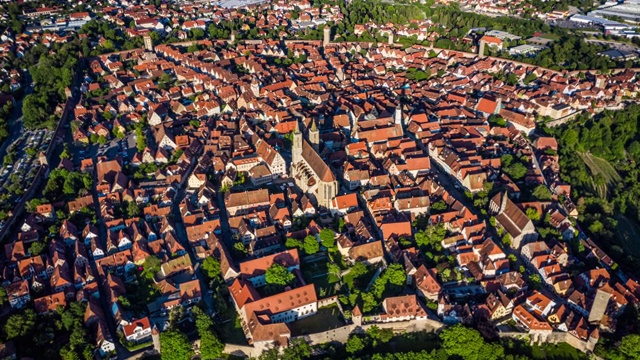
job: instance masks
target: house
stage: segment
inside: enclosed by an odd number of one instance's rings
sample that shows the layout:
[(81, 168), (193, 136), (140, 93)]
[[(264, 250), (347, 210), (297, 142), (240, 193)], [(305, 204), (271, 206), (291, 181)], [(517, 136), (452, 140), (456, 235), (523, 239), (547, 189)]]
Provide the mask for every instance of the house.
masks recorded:
[(34, 306), (36, 313), (41, 314), (45, 314), (53, 312), (58, 310), (58, 308), (64, 308), (67, 306), (67, 302), (66, 297), (64, 292), (59, 292), (41, 297), (34, 300)]
[(25, 305), (31, 300), (30, 293), (29, 284), (28, 280), (19, 280), (8, 285), (5, 289), (10, 305), (12, 309), (21, 309)]
[(225, 204), (229, 216), (233, 216), (246, 214), (254, 210), (268, 210), (270, 204), (269, 191), (266, 189), (260, 189), (258, 190), (241, 192), (239, 193), (231, 193), (227, 192), (225, 195)]
[(374, 241), (372, 242), (358, 245), (351, 247), (348, 252), (349, 258), (352, 263), (359, 262), (363, 263), (367, 265), (374, 264), (383, 261), (384, 253), (383, 247), (381, 241)]
[(506, 296), (502, 291), (498, 290), (496, 294), (492, 293), (489, 294), (485, 302), (486, 307), (488, 308), (491, 315), (490, 320), (494, 321), (505, 317), (510, 316), (513, 309), (513, 301)]
[(536, 314), (527, 310), (524, 305), (519, 305), (514, 308), (512, 315), (512, 319), (519, 325), (528, 331), (533, 341), (545, 341), (547, 337), (552, 334), (553, 330), (550, 324)]
[(67, 219), (65, 219), (62, 224), (60, 228), (59, 233), (60, 237), (69, 245), (73, 244), (78, 238), (77, 237), (78, 231), (75, 225)]
[(428, 269), (422, 264), (413, 275), (413, 283), (415, 284), (416, 292), (423, 297), (429, 300), (433, 301), (437, 301), (442, 287), (436, 278), (435, 269)]
[(382, 305), (384, 313), (379, 316), (380, 322), (394, 322), (398, 321), (421, 320), (427, 319), (427, 312), (419, 301), (416, 295), (403, 295), (405, 296), (388, 297), (383, 300)]
[(130, 342), (137, 343), (145, 342), (150, 339), (152, 329), (148, 316), (140, 319), (132, 321), (130, 324), (123, 326), (123, 332), (126, 340)]
[(98, 347), (100, 353), (103, 357), (115, 352), (115, 344), (110, 332), (105, 322), (105, 321), (100, 320), (95, 328), (95, 335), (96, 343)]
[(278, 264), (284, 266), (290, 273), (295, 269), (300, 269), (300, 261), (298, 251), (296, 248), (285, 251), (240, 263), (240, 277), (249, 281), (257, 288), (266, 285), (266, 281), (265, 277), (267, 269), (274, 264)]
[(358, 209), (358, 201), (356, 193), (351, 193), (349, 194), (341, 195), (336, 197), (332, 199), (330, 208), (331, 214), (335, 216), (335, 215), (342, 216), (353, 210)]
[(185, 307), (198, 303), (202, 299), (202, 295), (200, 283), (199, 279), (195, 279), (180, 284), (179, 286), (180, 304)]

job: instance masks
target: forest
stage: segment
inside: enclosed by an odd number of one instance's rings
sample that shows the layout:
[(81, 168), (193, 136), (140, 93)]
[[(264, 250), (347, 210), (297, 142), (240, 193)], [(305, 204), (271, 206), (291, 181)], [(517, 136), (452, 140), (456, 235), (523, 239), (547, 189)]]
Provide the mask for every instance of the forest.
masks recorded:
[(631, 104), (623, 110), (615, 111), (607, 110), (593, 117), (589, 114), (581, 114), (568, 125), (556, 128), (545, 128), (546, 133), (558, 138), (562, 180), (572, 185), (572, 198), (577, 204), (583, 229), (615, 260), (629, 270), (638, 274), (639, 251), (633, 251), (640, 248), (640, 233), (638, 232), (640, 220), (640, 181), (640, 135), (638, 131), (640, 124), (640, 105)]

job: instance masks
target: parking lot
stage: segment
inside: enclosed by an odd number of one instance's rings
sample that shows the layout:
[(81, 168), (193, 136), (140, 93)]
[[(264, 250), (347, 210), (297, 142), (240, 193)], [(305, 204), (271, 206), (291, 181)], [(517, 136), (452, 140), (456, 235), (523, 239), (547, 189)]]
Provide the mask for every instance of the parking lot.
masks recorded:
[(22, 195), (32, 182), (40, 166), (38, 155), (42, 152), (46, 151), (54, 132), (44, 129), (38, 130), (26, 131), (7, 148), (7, 154), (3, 160), (2, 166), (0, 170), (0, 202), (1, 210), (5, 212), (9, 211), (13, 206), (19, 202)]

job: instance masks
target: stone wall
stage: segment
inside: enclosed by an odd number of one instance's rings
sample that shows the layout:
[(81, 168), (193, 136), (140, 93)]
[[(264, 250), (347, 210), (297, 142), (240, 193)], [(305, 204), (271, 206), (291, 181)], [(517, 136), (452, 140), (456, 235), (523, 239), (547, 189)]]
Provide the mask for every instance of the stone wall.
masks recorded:
[(322, 299), (319, 299), (317, 304), (318, 308), (325, 307), (334, 304), (338, 303), (338, 296), (336, 295)]
[[(588, 353), (588, 352), (592, 352), (595, 344), (590, 343), (586, 341), (578, 339), (578, 338), (566, 332), (555, 331), (546, 337), (544, 342), (554, 344), (565, 342), (566, 343), (580, 351)], [(531, 336), (527, 333), (515, 332), (500, 332), (499, 335), (501, 337), (509, 337), (518, 339), (529, 342), (530, 344), (539, 343), (538, 339)]]

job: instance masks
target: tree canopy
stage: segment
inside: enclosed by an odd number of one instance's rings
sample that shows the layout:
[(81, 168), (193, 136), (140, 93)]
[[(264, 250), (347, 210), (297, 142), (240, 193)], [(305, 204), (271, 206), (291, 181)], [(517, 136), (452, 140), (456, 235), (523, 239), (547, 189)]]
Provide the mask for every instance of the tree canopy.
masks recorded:
[(267, 284), (280, 285), (285, 286), (289, 285), (294, 281), (295, 275), (289, 272), (287, 268), (279, 264), (274, 263), (266, 270), (265, 279)]
[(191, 345), (186, 335), (177, 330), (171, 330), (160, 333), (161, 355), (161, 360), (190, 360), (192, 355)]

